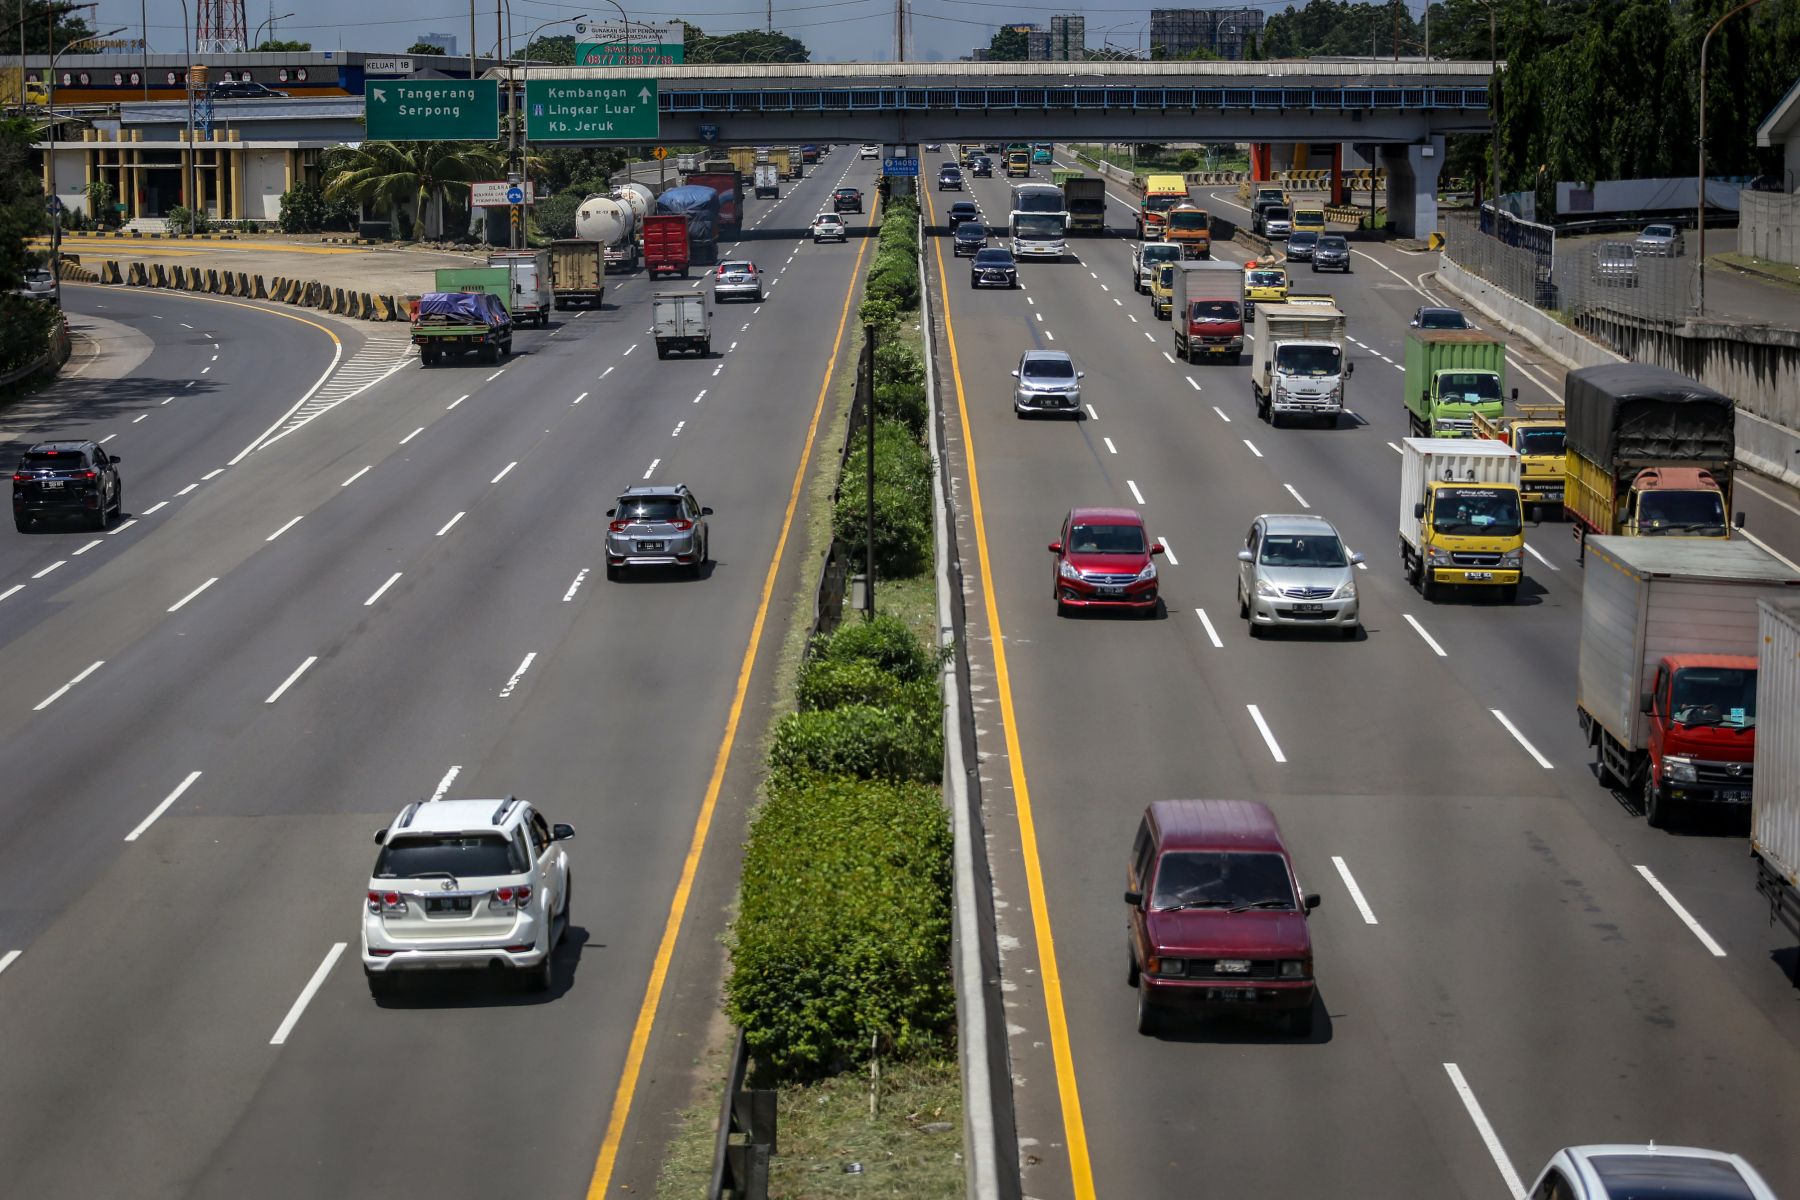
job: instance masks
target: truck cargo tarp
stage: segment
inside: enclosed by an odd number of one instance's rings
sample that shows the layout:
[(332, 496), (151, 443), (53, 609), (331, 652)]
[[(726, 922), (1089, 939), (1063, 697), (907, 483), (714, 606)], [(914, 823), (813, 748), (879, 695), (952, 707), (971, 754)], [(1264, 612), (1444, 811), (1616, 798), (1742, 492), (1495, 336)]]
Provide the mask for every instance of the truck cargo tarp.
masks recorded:
[(1735, 448), (1734, 403), (1730, 398), (1670, 369), (1635, 363), (1621, 363), (1582, 368), (1569, 373), (1565, 385), (1566, 447), (1597, 463), (1655, 461), (1732, 462)]
[(686, 185), (670, 189), (657, 198), (656, 211), (663, 214), (685, 215), (698, 211), (708, 211), (717, 214), (720, 203), (720, 193), (712, 187), (696, 185)]
[(441, 316), (468, 323), (480, 323), (495, 327), (504, 324), (508, 319), (505, 307), (499, 298), (487, 293), (457, 292), (441, 292), (422, 295), (417, 303), (419, 316)]

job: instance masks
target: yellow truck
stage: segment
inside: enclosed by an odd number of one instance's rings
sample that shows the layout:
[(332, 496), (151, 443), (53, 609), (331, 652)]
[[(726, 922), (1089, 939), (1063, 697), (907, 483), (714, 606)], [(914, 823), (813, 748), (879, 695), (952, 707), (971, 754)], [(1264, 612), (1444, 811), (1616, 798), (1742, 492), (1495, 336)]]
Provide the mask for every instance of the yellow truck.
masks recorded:
[(726, 148), (725, 155), (745, 179), (753, 178), (755, 165), (759, 162), (758, 150), (753, 147), (734, 146)]
[(1254, 259), (1246, 264), (1244, 314), (1247, 318), (1253, 315), (1256, 303), (1273, 304), (1284, 303), (1288, 299), (1290, 284), (1286, 269), (1266, 263), (1258, 264)]
[(1149, 289), (1152, 315), (1159, 319), (1170, 319), (1173, 300), (1174, 276), (1179, 266), (1174, 261), (1160, 264), (1153, 272)]
[(1312, 231), (1322, 235), (1326, 230), (1324, 205), (1310, 202), (1304, 205), (1297, 205), (1292, 208), (1291, 227), (1292, 232)]
[(1136, 221), (1138, 239), (1143, 242), (1162, 238), (1168, 211), (1189, 200), (1186, 184), (1182, 176), (1171, 174), (1149, 175), (1145, 181), (1145, 194), (1139, 205)]
[(789, 180), (800, 180), (803, 176), (803, 153), (800, 147), (796, 146), (786, 147), (784, 154), (785, 164), (785, 177)]
[(1475, 436), (1508, 444), (1519, 454), (1522, 501), (1529, 519), (1541, 520), (1546, 513), (1557, 516), (1562, 514), (1565, 479), (1565, 424), (1563, 407), (1559, 404), (1517, 405), (1515, 412), (1494, 419), (1479, 413), (1473, 417)]
[(1029, 149), (1008, 151), (1006, 158), (1005, 172), (1007, 177), (1012, 178), (1029, 177), (1031, 169), (1031, 153)]
[(1402, 486), (1399, 517), (1400, 554), (1408, 580), (1428, 602), (1440, 598), (1443, 585), (1494, 589), (1503, 602), (1515, 602), (1523, 570), (1524, 539), (1519, 482), (1519, 456), (1510, 446), (1484, 439), (1407, 438), (1402, 441)]

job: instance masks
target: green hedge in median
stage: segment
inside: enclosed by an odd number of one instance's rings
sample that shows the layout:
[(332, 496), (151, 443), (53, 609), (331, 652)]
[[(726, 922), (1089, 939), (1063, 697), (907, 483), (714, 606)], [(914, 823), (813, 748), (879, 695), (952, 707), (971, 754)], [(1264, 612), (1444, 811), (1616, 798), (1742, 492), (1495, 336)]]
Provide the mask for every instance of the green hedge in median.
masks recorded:
[(776, 724), (768, 761), (772, 779), (787, 780), (810, 774), (906, 782), (936, 783), (941, 777), (943, 749), (940, 713), (921, 713), (917, 710), (852, 704), (833, 709), (788, 714)]
[(771, 785), (747, 841), (727, 998), (729, 1016), (742, 1029), (757, 1064), (778, 1078), (813, 1078), (868, 1059), (872, 1044), (884, 1059), (941, 1053), (954, 1038), (955, 1000), (949, 960), (951, 930), (952, 838), (938, 791), (923, 784), (798, 776)]
[(813, 647), (812, 662), (868, 663), (901, 682), (914, 683), (935, 679), (949, 652), (923, 642), (900, 618), (887, 614), (877, 614), (872, 619), (853, 621), (842, 625), (829, 635), (817, 639)]
[[(909, 425), (877, 419), (875, 433), (874, 562), (878, 577), (895, 578), (919, 574), (929, 567), (932, 552), (931, 457)], [(865, 474), (868, 438), (865, 430), (856, 430), (833, 514), (833, 536), (850, 547), (864, 546), (868, 520)]]

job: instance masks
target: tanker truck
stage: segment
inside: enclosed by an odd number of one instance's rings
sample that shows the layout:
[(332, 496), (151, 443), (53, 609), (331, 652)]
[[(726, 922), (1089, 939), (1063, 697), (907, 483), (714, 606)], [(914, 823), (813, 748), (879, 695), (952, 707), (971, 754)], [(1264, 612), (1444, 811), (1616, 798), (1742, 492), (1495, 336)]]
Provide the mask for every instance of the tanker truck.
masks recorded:
[(635, 236), (640, 216), (634, 203), (623, 194), (615, 193), (613, 197), (590, 195), (578, 208), (575, 220), (575, 236), (582, 241), (599, 243), (603, 249), (606, 270), (632, 271), (638, 266), (638, 250)]

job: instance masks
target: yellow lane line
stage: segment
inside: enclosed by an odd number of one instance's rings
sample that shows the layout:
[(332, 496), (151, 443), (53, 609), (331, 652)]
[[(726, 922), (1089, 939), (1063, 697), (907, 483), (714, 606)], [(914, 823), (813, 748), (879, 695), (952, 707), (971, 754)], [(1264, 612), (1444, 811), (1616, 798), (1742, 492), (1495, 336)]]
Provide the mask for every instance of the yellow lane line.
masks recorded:
[[(1079, 1200), (1092, 1200), (1096, 1196), (1083, 1115), (1081, 1108), (1061, 984), (1035, 832), (1035, 823), (1019, 739), (1003, 633), (995, 594), (975, 452), (950, 305), (950, 299), (940, 237), (933, 242), (939, 277), (944, 319), (967, 462), (970, 505), (976, 537), (980, 575), (994, 661), (1006, 745), (1021, 834), (1021, 844), (1034, 925), (1075, 1197)], [(926, 192), (929, 220), (935, 225), (935, 204)]]
[(828, 392), (842, 346), (850, 305), (860, 273), (860, 264), (870, 239), (860, 240), (833, 344), (790, 491), (777, 544), (768, 566), (750, 636), (742, 661), (725, 729), (671, 905), (630, 1042), (624, 1069), (614, 1096), (611, 1113), (586, 1194), (589, 1200), (601, 1200), (607, 1195), (670, 964), (734, 743), (783, 555), (790, 533)]

